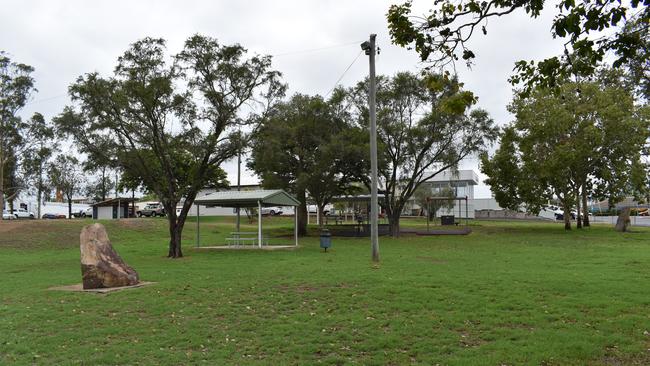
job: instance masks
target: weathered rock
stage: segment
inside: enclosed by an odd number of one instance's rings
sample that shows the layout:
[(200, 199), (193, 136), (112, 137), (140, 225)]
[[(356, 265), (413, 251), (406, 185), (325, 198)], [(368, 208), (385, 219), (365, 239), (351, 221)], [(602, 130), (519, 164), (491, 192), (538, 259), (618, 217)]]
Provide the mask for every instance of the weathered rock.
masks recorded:
[(129, 286), (138, 284), (139, 280), (137, 272), (125, 263), (113, 248), (108, 237), (105, 227), (98, 223), (83, 227), (80, 236), (81, 266), (83, 285), (83, 289), (109, 288), (114, 287)]

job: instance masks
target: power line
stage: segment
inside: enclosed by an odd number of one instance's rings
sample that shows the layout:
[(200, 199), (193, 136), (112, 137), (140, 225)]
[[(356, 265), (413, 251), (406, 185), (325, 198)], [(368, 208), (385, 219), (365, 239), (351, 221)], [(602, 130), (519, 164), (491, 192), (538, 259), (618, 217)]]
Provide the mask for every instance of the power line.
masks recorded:
[(359, 58), (364, 51), (365, 50), (361, 50), (356, 56), (352, 62), (351, 62), (338, 79), (334, 85), (325, 96), (325, 98), (330, 95), (345, 75), (354, 64)]
[[(354, 41), (350, 42), (327, 46), (316, 48), (293, 51), (282, 53), (274, 54), (270, 56), (277, 57), (315, 52), (332, 49), (353, 45), (356, 45), (363, 41)], [(51, 100), (63, 97), (68, 95), (68, 93), (64, 93), (59, 95), (37, 100), (26, 103), (28, 105), (35, 104)], [(341, 76), (335, 85), (330, 92), (331, 93), (338, 83), (349, 69), (356, 61), (360, 55), (360, 53), (348, 67)]]
[(353, 41), (355, 42), (351, 42), (340, 44), (328, 46), (318, 48), (308, 49), (293, 51), (271, 55), (273, 57), (284, 56), (298, 54), (315, 52), (325, 50), (337, 48), (347, 46), (358, 44), (362, 41)]
[(25, 105), (37, 104), (38, 103), (47, 101), (63, 97), (69, 95), (66, 93), (58, 95), (55, 96), (37, 100), (26, 103)]

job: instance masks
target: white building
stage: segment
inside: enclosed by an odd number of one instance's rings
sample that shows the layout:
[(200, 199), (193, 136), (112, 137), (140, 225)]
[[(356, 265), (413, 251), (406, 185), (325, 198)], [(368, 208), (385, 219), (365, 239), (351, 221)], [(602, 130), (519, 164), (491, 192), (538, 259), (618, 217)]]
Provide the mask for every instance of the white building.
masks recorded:
[[(474, 199), (474, 186), (478, 185), (480, 181), (477, 173), (472, 170), (446, 170), (436, 175), (432, 178), (428, 180), (422, 185), (426, 190), (430, 190), (430, 197), (439, 197), (443, 196), (448, 197), (449, 192), (454, 199), (454, 204), (452, 208), (441, 208), (437, 210), (435, 216), (438, 217), (442, 215), (453, 215), (457, 217), (465, 217), (474, 218), (474, 211), (490, 205), (498, 207), (494, 199)], [(404, 215), (419, 215), (422, 209), (416, 202), (415, 197), (411, 197), (403, 212)]]

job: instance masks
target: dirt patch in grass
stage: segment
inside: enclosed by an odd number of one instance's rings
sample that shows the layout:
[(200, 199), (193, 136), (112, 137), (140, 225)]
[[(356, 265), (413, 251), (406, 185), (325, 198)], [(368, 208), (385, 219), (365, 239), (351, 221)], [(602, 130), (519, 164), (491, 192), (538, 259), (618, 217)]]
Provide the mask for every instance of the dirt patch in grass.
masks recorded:
[(286, 293), (292, 292), (299, 293), (304, 293), (313, 292), (321, 290), (332, 289), (346, 289), (354, 287), (353, 285), (345, 283), (341, 283), (336, 285), (313, 285), (305, 284), (289, 285), (285, 284), (276, 286), (279, 291)]
[(447, 262), (448, 261), (444, 260), (437, 259), (433, 257), (421, 256), (417, 256), (416, 259), (427, 262), (435, 264), (446, 264)]
[(484, 340), (479, 337), (474, 335), (469, 332), (465, 331), (459, 333), (460, 338), (459, 341), (459, 345), (464, 348), (474, 348), (479, 347), (488, 343), (488, 342)]
[(608, 348), (605, 355), (601, 358), (597, 360), (594, 360), (588, 364), (591, 365), (596, 365), (619, 366), (633, 366), (650, 365), (650, 350), (644, 353), (633, 356), (625, 355), (621, 355), (617, 350), (613, 350), (610, 348)]

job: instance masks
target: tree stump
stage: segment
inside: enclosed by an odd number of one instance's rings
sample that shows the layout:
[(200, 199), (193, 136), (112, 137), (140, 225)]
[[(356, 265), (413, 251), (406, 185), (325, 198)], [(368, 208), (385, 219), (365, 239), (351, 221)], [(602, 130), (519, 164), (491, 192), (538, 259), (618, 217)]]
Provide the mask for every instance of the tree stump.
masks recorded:
[(86, 226), (82, 230), (80, 236), (81, 266), (83, 285), (83, 289), (109, 288), (135, 285), (139, 283), (139, 277), (136, 271), (125, 263), (113, 248), (108, 237), (105, 227), (98, 223)]
[(630, 214), (631, 210), (628, 206), (628, 208), (625, 208), (619, 213), (615, 227), (615, 230), (619, 232), (624, 232), (628, 231), (629, 226), (631, 222), (630, 219)]

